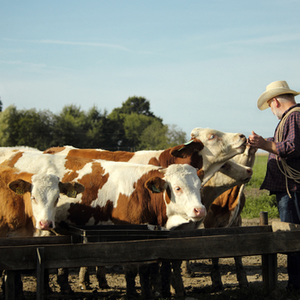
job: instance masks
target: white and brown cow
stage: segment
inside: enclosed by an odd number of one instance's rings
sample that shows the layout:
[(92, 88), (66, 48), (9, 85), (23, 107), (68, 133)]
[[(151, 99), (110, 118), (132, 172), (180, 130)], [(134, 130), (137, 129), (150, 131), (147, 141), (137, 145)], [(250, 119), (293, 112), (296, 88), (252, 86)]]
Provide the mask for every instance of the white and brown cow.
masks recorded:
[(50, 230), (55, 228), (55, 220), (56, 206), (61, 193), (69, 195), (71, 191), (82, 192), (85, 188), (80, 184), (64, 183), (60, 182), (58, 176), (50, 174), (34, 174), (26, 172), (18, 172), (17, 169), (9, 167), (0, 167), (0, 201), (1, 205), (0, 216), (0, 236), (4, 237), (9, 236), (31, 236), (40, 235), (42, 230)]
[[(241, 218), (240, 214), (245, 204), (245, 198), (244, 191), (245, 183), (249, 181), (251, 177), (251, 175), (248, 180), (244, 181), (239, 180), (236, 171), (233, 167), (233, 173), (227, 173), (231, 177), (225, 176), (221, 172), (217, 172), (201, 190), (202, 200), (208, 211), (207, 215), (204, 221), (204, 228), (212, 228), (237, 226), (241, 226)], [(252, 168), (254, 164), (256, 149), (248, 145), (243, 153), (236, 156), (228, 162), (233, 161), (233, 160), (241, 164)], [(223, 288), (220, 272), (217, 258), (212, 260), (212, 269), (211, 273), (212, 283), (212, 290), (217, 291)], [(246, 287), (248, 284), (246, 274), (243, 267), (241, 257), (234, 257), (235, 261), (238, 281), (241, 287)], [(188, 263), (183, 265), (183, 272), (185, 276), (192, 276), (191, 268)], [(177, 288), (182, 286), (179, 276), (175, 278)], [(181, 295), (183, 290), (179, 288)]]
[[(17, 169), (6, 166), (0, 166), (0, 237), (25, 237), (38, 236), (46, 234), (55, 227), (55, 216), (57, 203), (61, 193), (72, 197), (74, 194), (82, 192), (84, 188), (81, 184), (68, 182), (64, 183), (60, 182), (59, 177), (52, 174), (34, 174), (26, 172), (20, 172)], [(21, 298), (22, 292), (22, 284), (19, 272), (15, 278), (16, 287)]]
[[(249, 180), (252, 174), (252, 169), (239, 165), (234, 162), (229, 162), (225, 166), (220, 165), (229, 158), (243, 151), (245, 139), (243, 135), (239, 134), (228, 134), (211, 129), (203, 129), (200, 131), (205, 133), (202, 138), (207, 148), (204, 156), (202, 156), (203, 150), (202, 140), (194, 139), (183, 145), (179, 145), (165, 150), (157, 151), (139, 151), (134, 153), (122, 151), (113, 152), (100, 149), (80, 149), (69, 146), (49, 148), (45, 153), (56, 154), (62, 155), (66, 157), (70, 156), (92, 158), (99, 158), (107, 160), (118, 161), (137, 162), (143, 164), (149, 164), (160, 165), (165, 167), (171, 164), (187, 163), (198, 168), (202, 168), (202, 176), (206, 182), (213, 174), (213, 172), (222, 166), (222, 172), (226, 175), (232, 176), (241, 180)], [(87, 268), (82, 268), (80, 274), (83, 290), (88, 284)], [(99, 274), (98, 278), (99, 282), (99, 286), (106, 286), (106, 282), (105, 277)], [(129, 279), (126, 275), (126, 279), (130, 280), (134, 282), (134, 279)], [(213, 155), (216, 155), (215, 161)]]
[[(241, 215), (240, 215), (245, 204), (246, 198), (244, 192), (245, 184), (239, 184), (227, 190), (215, 199), (208, 210), (208, 213), (204, 221), (205, 228), (232, 227), (240, 227), (242, 223)], [(216, 291), (222, 289), (223, 285), (221, 279), (220, 270), (218, 264), (218, 259), (214, 258), (212, 261), (212, 269), (211, 273), (212, 285), (212, 289)], [(253, 148), (247, 145), (245, 152), (241, 155), (234, 157), (235, 160), (247, 166), (253, 167), (255, 159), (256, 148)], [(237, 277), (240, 287), (247, 287), (248, 285), (247, 277), (242, 262), (242, 257), (234, 257), (236, 267)]]
[(227, 133), (207, 128), (197, 128), (192, 131), (192, 139), (185, 144), (162, 150), (144, 150), (135, 152), (117, 151), (114, 152), (101, 149), (80, 149), (70, 146), (58, 147), (54, 147), (46, 150), (45, 153), (52, 154), (59, 154), (67, 156), (81, 157), (114, 161), (120, 161), (141, 164), (149, 164), (163, 167), (167, 167), (172, 164), (180, 164), (187, 163), (194, 167), (202, 170), (202, 185), (204, 185), (218, 169), (222, 166), (224, 162), (238, 154), (244, 153), (246, 143), (246, 138), (243, 134), (237, 133)]
[(206, 210), (202, 203), (199, 191), (201, 182), (197, 174), (196, 169), (186, 164), (172, 165), (164, 169), (160, 167), (149, 165), (144, 165), (88, 159), (77, 157), (65, 157), (61, 155), (52, 155), (20, 151), (2, 163), (21, 171), (26, 170), (35, 174), (48, 173), (56, 173), (63, 181), (76, 181), (85, 186), (85, 191), (72, 200), (66, 199), (58, 204), (57, 219), (79, 225), (116, 224), (137, 224), (148, 223), (155, 224), (169, 228), (181, 223), (190, 221), (197, 221), (205, 216)]
[(34, 173), (54, 172), (60, 176), (63, 181), (77, 181), (85, 186), (85, 191), (75, 199), (71, 201), (67, 199), (58, 204), (57, 221), (65, 221), (73, 224), (82, 225), (112, 224), (141, 224), (146, 223), (155, 224), (169, 228), (180, 225), (182, 223), (199, 221), (205, 216), (206, 210), (201, 202), (200, 191), (201, 182), (197, 174), (196, 169), (186, 164), (175, 164), (164, 169), (160, 167), (149, 165), (141, 165), (119, 162), (96, 160), (60, 155), (39, 154), (21, 151), (2, 163), (21, 170), (25, 169)]

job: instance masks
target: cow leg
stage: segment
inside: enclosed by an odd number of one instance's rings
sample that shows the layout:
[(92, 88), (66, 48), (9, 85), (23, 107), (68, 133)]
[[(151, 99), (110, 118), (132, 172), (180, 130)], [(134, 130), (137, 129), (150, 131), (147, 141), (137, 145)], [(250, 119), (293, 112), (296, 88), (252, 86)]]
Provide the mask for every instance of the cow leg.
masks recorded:
[(163, 298), (170, 298), (171, 296), (170, 290), (171, 272), (171, 265), (169, 261), (163, 261), (161, 265), (161, 270), (160, 268), (161, 276), (161, 294)]
[(193, 272), (190, 264), (188, 260), (184, 260), (186, 261), (183, 261), (181, 266), (182, 270), (182, 273), (184, 277), (191, 278), (195, 276), (194, 272)]
[(108, 289), (109, 287), (109, 286), (106, 279), (106, 270), (105, 266), (97, 266), (96, 269), (96, 276), (98, 280), (100, 290), (101, 289)]
[(89, 270), (88, 267), (81, 267), (79, 273), (79, 281), (80, 289), (83, 290), (88, 290), (92, 289), (90, 287)]
[(223, 286), (221, 278), (219, 263), (219, 258), (213, 258), (212, 261), (211, 277), (212, 283), (212, 290), (215, 291), (219, 291), (223, 289)]
[(68, 278), (69, 272), (67, 268), (59, 268), (58, 271), (57, 278), (57, 282), (60, 287), (61, 291), (61, 293), (66, 294), (72, 294), (73, 292), (69, 284)]
[(155, 297), (157, 298), (161, 296), (161, 280), (159, 270), (159, 264), (158, 262), (156, 263), (151, 263), (150, 266), (150, 282), (152, 289), (154, 297)]
[(240, 288), (247, 288), (249, 286), (245, 269), (244, 268), (242, 262), (242, 257), (234, 257), (235, 261), (236, 270), (237, 274), (237, 279), (239, 283)]
[(138, 271), (138, 269), (137, 265), (125, 265), (124, 267), (126, 283), (126, 293), (127, 299), (131, 299), (137, 297), (138, 295), (136, 289), (135, 283), (135, 279), (137, 275)]
[(141, 294), (143, 299), (151, 299), (152, 297), (151, 289), (150, 284), (150, 265), (148, 264), (141, 264), (139, 267), (139, 273), (141, 289)]
[(181, 265), (182, 261), (172, 261), (172, 269), (173, 271), (171, 277), (171, 281), (172, 285), (175, 290), (175, 293), (177, 297), (184, 297), (185, 295), (185, 290), (181, 274)]
[(44, 291), (45, 295), (48, 295), (52, 293), (52, 290), (50, 286), (50, 278), (49, 269), (44, 269)]

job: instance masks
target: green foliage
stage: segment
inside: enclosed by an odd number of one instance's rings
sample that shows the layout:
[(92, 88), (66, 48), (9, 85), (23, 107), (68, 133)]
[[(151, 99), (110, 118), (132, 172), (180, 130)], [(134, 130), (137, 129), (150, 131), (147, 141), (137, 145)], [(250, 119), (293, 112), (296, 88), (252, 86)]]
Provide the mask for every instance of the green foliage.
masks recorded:
[(269, 218), (279, 218), (279, 214), (275, 195), (269, 195), (269, 192), (265, 190), (259, 190), (260, 187), (264, 179), (266, 172), (267, 163), (268, 155), (256, 155), (255, 162), (253, 168), (253, 174), (252, 178), (246, 186), (245, 191), (246, 198), (246, 202), (241, 215), (243, 219), (244, 218), (258, 218), (261, 211), (267, 211)]
[(36, 111), (35, 109), (25, 110), (19, 110), (13, 105), (8, 107), (2, 112), (0, 112), (0, 146), (16, 146), (21, 145), (33, 147), (43, 150), (53, 146), (71, 145), (80, 148), (100, 148), (110, 150), (120, 150), (133, 151), (143, 149), (164, 149), (170, 147), (170, 145), (176, 145), (177, 141), (181, 143), (185, 142), (185, 133), (179, 130), (174, 126), (163, 125), (161, 118), (156, 117), (150, 110), (150, 105), (149, 101), (142, 97), (131, 97), (124, 102), (120, 108), (116, 108), (108, 116), (107, 111), (101, 112), (94, 106), (87, 112), (81, 110), (81, 108), (74, 105), (65, 106), (59, 114), (55, 115), (48, 111)]

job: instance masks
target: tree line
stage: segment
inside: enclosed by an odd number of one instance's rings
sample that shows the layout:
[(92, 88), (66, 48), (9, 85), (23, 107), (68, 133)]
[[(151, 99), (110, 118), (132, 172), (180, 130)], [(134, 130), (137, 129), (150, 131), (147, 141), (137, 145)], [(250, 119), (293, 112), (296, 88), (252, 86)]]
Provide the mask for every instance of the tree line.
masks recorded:
[(159, 117), (155, 116), (150, 110), (150, 102), (143, 97), (138, 97), (134, 96), (127, 99), (120, 107), (113, 109), (109, 115), (105, 109), (103, 112), (94, 106), (87, 111), (83, 111), (80, 107), (73, 105), (64, 106), (60, 113), (54, 114), (48, 110), (43, 110), (37, 111), (36, 109), (22, 110), (18, 110), (15, 105), (10, 105), (4, 111), (0, 110), (0, 147), (24, 146), (28, 146), (43, 150), (55, 146), (71, 145), (78, 148), (100, 148), (113, 151), (118, 150), (133, 151), (147, 149), (165, 149), (172, 146), (186, 142), (186, 133), (174, 125), (163, 124), (163, 120)]

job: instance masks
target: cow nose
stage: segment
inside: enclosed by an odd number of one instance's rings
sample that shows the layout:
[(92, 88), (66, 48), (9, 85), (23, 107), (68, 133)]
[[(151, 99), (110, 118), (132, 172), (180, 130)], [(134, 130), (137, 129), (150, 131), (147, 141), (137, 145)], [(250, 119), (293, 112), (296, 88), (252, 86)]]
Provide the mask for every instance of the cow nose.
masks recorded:
[(44, 220), (43, 220), (39, 222), (41, 230), (48, 230), (53, 228), (53, 224), (52, 221)]
[(247, 168), (247, 173), (251, 176), (253, 173), (253, 171), (250, 167), (248, 170)]
[(200, 207), (202, 208), (194, 208), (194, 210), (195, 216), (201, 218), (201, 217), (205, 217), (207, 212), (206, 213), (206, 208), (204, 207)]

